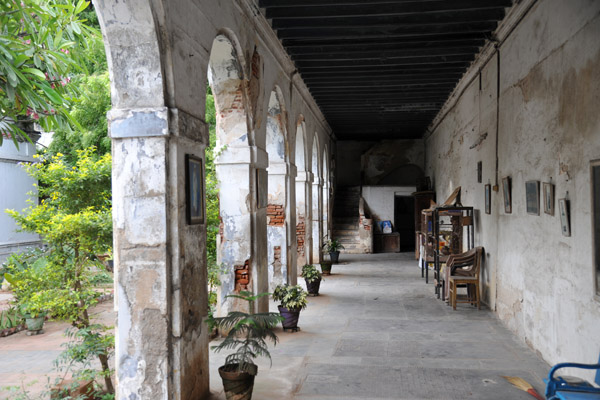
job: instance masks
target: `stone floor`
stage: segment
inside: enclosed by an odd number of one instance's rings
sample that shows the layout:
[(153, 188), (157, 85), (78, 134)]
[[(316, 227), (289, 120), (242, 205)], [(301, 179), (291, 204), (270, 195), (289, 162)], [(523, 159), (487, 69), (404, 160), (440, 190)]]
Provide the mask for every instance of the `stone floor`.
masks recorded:
[[(254, 399), (484, 399), (488, 400), (529, 399), (533, 397), (508, 384), (501, 375), (518, 376), (528, 381), (542, 394), (544, 387), (542, 380), (550, 367), (510, 333), (489, 310), (478, 310), (470, 305), (459, 304), (456, 311), (433, 296), (433, 284), (425, 285), (411, 253), (368, 255), (341, 255), (340, 264), (333, 266), (332, 274), (321, 283), (320, 296), (309, 299), (309, 307), (301, 313), (299, 324), (301, 332), (285, 334), (280, 327), (277, 332), (281, 342), (272, 350), (272, 368), (266, 359), (259, 360), (259, 372), (255, 380)], [(225, 399), (217, 370), (224, 360), (224, 354), (211, 354), (211, 385), (215, 399)]]
[[(550, 367), (504, 328), (491, 312), (459, 303), (456, 312), (433, 296), (433, 284), (426, 285), (410, 253), (369, 255), (341, 255), (341, 264), (333, 266), (332, 274), (321, 285), (321, 296), (309, 298), (309, 307), (302, 312), (299, 323), (301, 332), (285, 334), (280, 327), (276, 330), (281, 342), (272, 349), (272, 367), (266, 359), (259, 360), (259, 372), (255, 382), (253, 399), (473, 399), (500, 400), (533, 399), (506, 382), (501, 375), (521, 376), (543, 394), (542, 380)], [(53, 378), (53, 361), (66, 340), (62, 334), (67, 324), (47, 323), (43, 335), (29, 337), (23, 332), (0, 339), (0, 399), (11, 398), (1, 388), (10, 385), (25, 386), (34, 400), (36, 392), (44, 388), (48, 377)], [(213, 399), (225, 399), (217, 370), (226, 355), (210, 353), (210, 376)], [(111, 301), (99, 305), (95, 316), (110, 325), (114, 319)], [(270, 309), (277, 310), (273, 302)]]

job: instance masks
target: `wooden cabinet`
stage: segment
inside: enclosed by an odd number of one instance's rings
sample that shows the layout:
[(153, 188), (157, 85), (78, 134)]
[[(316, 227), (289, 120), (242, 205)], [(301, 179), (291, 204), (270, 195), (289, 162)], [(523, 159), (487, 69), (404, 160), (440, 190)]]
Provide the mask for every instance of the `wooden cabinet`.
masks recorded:
[(374, 236), (374, 249), (375, 253), (379, 253), (400, 252), (400, 234), (397, 232), (393, 232), (388, 234), (382, 234), (376, 233)]

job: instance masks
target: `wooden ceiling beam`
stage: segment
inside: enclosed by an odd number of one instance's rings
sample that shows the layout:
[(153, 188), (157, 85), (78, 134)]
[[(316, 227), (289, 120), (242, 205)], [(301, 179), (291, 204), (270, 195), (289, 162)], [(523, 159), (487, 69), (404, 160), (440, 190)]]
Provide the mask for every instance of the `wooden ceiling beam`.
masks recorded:
[(448, 0), (426, 1), (413, 1), (404, 2), (382, 3), (376, 4), (363, 2), (358, 4), (343, 4), (329, 5), (321, 3), (317, 6), (310, 7), (305, 4), (298, 6), (276, 7), (265, 6), (267, 19), (341, 17), (379, 15), (385, 14), (396, 15), (464, 10), (478, 10), (499, 8), (501, 9), (511, 6), (511, 0), (488, 0), (484, 1), (472, 0)]
[(505, 12), (503, 8), (491, 8), (493, 9), (449, 11), (421, 13), (399, 14), (387, 14), (372, 16), (343, 16), (312, 18), (274, 19), (272, 22), (272, 27), (279, 32), (284, 30), (303, 29), (309, 30), (334, 27), (356, 28), (387, 26), (395, 25), (398, 26), (411, 26), (419, 24), (445, 24), (468, 23), (491, 21), (497, 21), (503, 18)]

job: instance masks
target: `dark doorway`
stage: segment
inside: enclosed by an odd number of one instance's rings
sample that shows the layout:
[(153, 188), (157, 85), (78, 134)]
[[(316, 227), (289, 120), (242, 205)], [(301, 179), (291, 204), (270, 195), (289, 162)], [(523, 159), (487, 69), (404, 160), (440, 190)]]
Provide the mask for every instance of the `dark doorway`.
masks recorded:
[(410, 196), (395, 196), (394, 213), (394, 223), (396, 230), (400, 235), (400, 243), (401, 251), (414, 251), (415, 247), (415, 237), (414, 206), (414, 197)]

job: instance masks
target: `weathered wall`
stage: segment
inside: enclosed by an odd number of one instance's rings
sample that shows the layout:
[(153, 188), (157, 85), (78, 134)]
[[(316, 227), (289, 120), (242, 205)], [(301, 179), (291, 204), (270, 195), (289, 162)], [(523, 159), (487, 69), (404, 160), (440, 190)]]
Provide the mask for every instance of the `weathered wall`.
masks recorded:
[[(598, 333), (600, 329), (600, 302), (594, 294), (589, 161), (600, 158), (600, 115), (598, 111), (600, 88), (600, 3), (595, 1), (538, 0), (500, 47), (500, 70), (498, 76), (497, 55), (481, 68), (481, 90), (477, 76), (454, 105), (445, 108), (426, 142), (427, 174), (433, 177), (438, 199), (446, 198), (455, 187), (462, 186), (462, 204), (476, 207), (476, 244), (485, 246), (486, 257), (484, 279), (486, 300), (506, 325), (551, 363), (562, 361), (595, 362), (598, 356)], [(525, 201), (525, 183), (528, 179), (555, 183), (556, 199), (567, 197), (571, 203), (571, 237), (562, 236), (557, 200), (554, 215), (545, 214), (542, 208), (539, 216), (527, 215)], [(504, 211), (501, 178), (512, 177), (512, 214)], [(484, 183), (500, 184), (500, 192), (492, 192), (492, 208), (490, 216), (484, 213)], [(496, 149), (496, 89), (499, 75), (499, 118), (498, 145)], [(476, 167), (477, 161), (483, 161), (483, 183), (477, 183)], [(499, 163), (496, 175), (496, 151)]]
[[(258, 193), (267, 193), (267, 179), (257, 179), (257, 171), (265, 171), (269, 165), (266, 142), (266, 125), (270, 93), (278, 86), (290, 148), (286, 162), (288, 199), (285, 205), (288, 228), (284, 242), (289, 258), (287, 276), (290, 283), (296, 283), (296, 256), (295, 137), (298, 120), (304, 121), (306, 134), (302, 174), (307, 185), (304, 193), (308, 222), (305, 241), (310, 255), (311, 181), (311, 147), (317, 134), (319, 143), (330, 143), (329, 128), (274, 33), (252, 0), (223, 1), (219, 2), (182, 0), (166, 1), (133, 0), (127, 2), (95, 1), (105, 40), (111, 81), (112, 110), (109, 114), (113, 151), (114, 254), (116, 265), (116, 306), (118, 310), (116, 356), (118, 399), (177, 399), (206, 398), (208, 391), (208, 332), (204, 321), (208, 310), (206, 287), (206, 227), (204, 222), (192, 225), (186, 221), (186, 154), (202, 158), (209, 139), (205, 121), (205, 95), (210, 63), (215, 80), (219, 140), (225, 146), (216, 161), (221, 187), (220, 197), (225, 241), (231, 238), (220, 255), (229, 268), (223, 279), (224, 295), (243, 286), (256, 292), (268, 291), (267, 223), (267, 204), (257, 204)], [(210, 51), (216, 42), (226, 54), (214, 64)], [(268, 299), (263, 296), (257, 304), (257, 310), (267, 311)]]
[(336, 159), (338, 168), (336, 178), (337, 184), (341, 186), (367, 185), (410, 186), (415, 185), (416, 180), (423, 177), (424, 159), (424, 142), (420, 140), (387, 140), (378, 142), (338, 141)]
[[(409, 196), (415, 191), (415, 187), (385, 186), (363, 186), (362, 191), (362, 197), (364, 198), (374, 225), (376, 232), (380, 232), (379, 221), (389, 220), (394, 224), (395, 218), (394, 210), (395, 204), (395, 195), (405, 196)], [(394, 225), (394, 230), (397, 228)]]
[(33, 185), (37, 182), (28, 175), (20, 163), (34, 161), (35, 145), (28, 143), (19, 143), (18, 150), (11, 140), (5, 138), (0, 148), (0, 176), (5, 187), (11, 189), (0, 191), (0, 262), (4, 261), (11, 253), (24, 250), (28, 246), (35, 246), (41, 243), (38, 235), (25, 232), (17, 232), (18, 228), (15, 222), (4, 210), (9, 209), (20, 211), (28, 207), (27, 200), (31, 197), (26, 194), (36, 189)]

